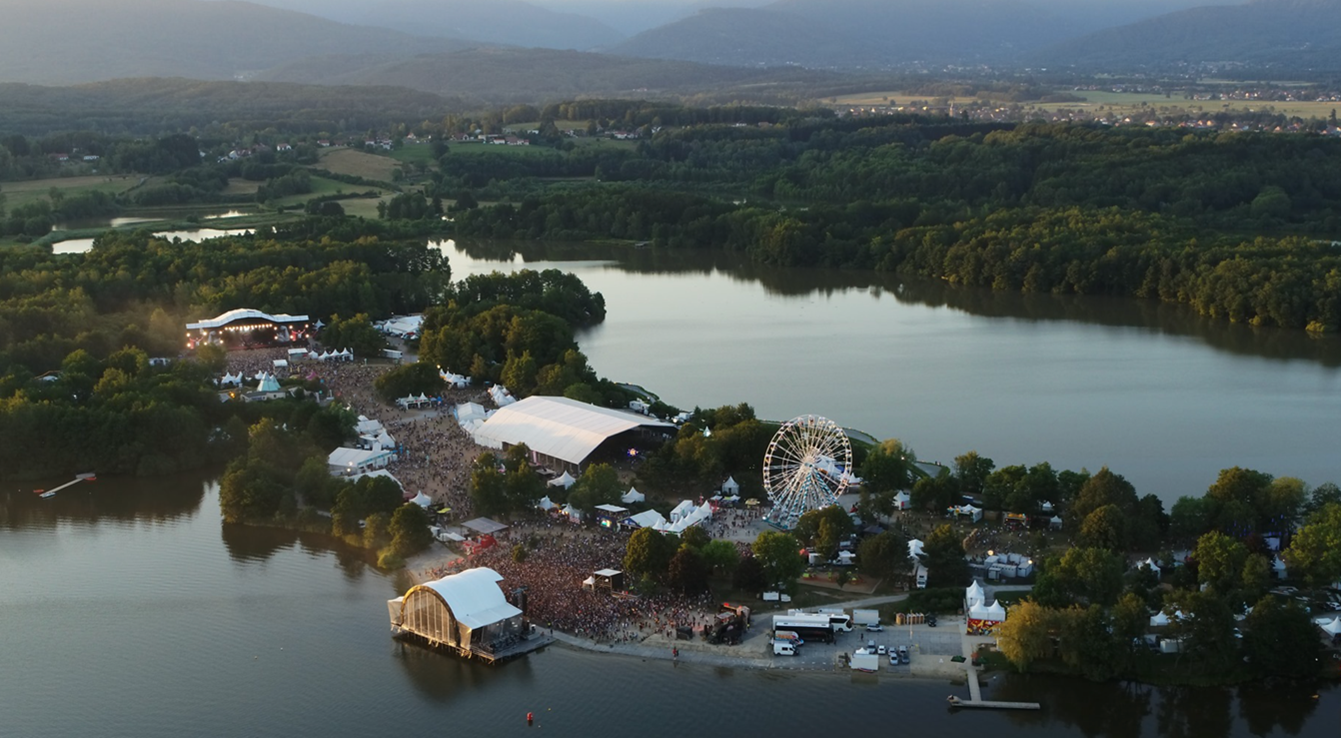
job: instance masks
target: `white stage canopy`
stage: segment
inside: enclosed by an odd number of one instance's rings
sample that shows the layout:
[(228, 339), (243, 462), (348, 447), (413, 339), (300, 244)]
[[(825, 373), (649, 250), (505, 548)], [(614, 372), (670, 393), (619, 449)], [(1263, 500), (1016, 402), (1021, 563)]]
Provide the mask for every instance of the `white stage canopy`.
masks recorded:
[(457, 621), (469, 628), (476, 629), (523, 614), (521, 610), (507, 602), (504, 594), (498, 583), (504, 579), (500, 574), (490, 568), (476, 568), (424, 584), (441, 595)]

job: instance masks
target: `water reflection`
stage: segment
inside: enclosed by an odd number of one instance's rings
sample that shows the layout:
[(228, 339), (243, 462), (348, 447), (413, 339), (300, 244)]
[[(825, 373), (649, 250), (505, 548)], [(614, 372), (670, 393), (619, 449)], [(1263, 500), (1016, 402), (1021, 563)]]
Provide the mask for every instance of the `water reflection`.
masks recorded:
[(1299, 735), (1319, 705), (1318, 685), (1308, 683), (1268, 681), (1262, 683), (1240, 686), (1237, 691), (1239, 716), (1252, 734), (1261, 736), (1273, 733), (1277, 728), (1289, 735)]
[(1031, 321), (1061, 321), (1113, 327), (1151, 329), (1167, 335), (1193, 337), (1214, 348), (1234, 354), (1285, 360), (1304, 359), (1332, 367), (1341, 366), (1341, 341), (1334, 337), (1312, 337), (1302, 332), (1231, 324), (1201, 316), (1187, 306), (1151, 300), (1090, 296), (1008, 293), (972, 288), (958, 288), (940, 281), (911, 279), (892, 274), (861, 270), (777, 268), (757, 265), (737, 253), (665, 249), (638, 249), (618, 246), (462, 240), (451, 245), (471, 259), (521, 265), (548, 262), (599, 262), (596, 266), (637, 274), (718, 274), (741, 283), (758, 283), (771, 295), (784, 297), (827, 296), (864, 290), (876, 301), (890, 297), (901, 303), (937, 308), (943, 307), (978, 316)]
[(198, 475), (189, 474), (156, 479), (151, 483), (133, 479), (105, 479), (77, 484), (58, 492), (54, 497), (43, 499), (32, 492), (36, 489), (52, 489), (70, 480), (65, 478), (36, 482), (0, 481), (0, 522), (0, 529), (50, 529), (62, 522), (74, 522), (91, 526), (107, 523), (146, 522), (161, 523), (196, 514), (200, 508), (208, 483), (202, 481)]
[(393, 656), (418, 693), (438, 704), (445, 704), (458, 699), (474, 699), (476, 692), (506, 686), (515, 689), (520, 681), (523, 687), (534, 685), (536, 677), (531, 659), (520, 659), (493, 666), (486, 666), (480, 663), (442, 654), (417, 644), (394, 640)]

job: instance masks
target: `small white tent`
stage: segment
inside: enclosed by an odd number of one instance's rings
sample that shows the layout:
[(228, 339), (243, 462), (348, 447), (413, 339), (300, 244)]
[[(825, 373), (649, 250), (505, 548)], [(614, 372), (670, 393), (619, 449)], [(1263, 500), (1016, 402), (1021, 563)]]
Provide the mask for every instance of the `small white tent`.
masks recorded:
[(729, 476), (728, 478), (721, 487), (721, 492), (725, 495), (731, 495), (739, 493), (740, 488), (739, 484), (734, 480), (733, 476)]
[(992, 604), (986, 608), (986, 617), (981, 619), (997, 622), (1004, 622), (1006, 619), (1006, 609), (998, 601), (994, 600)]
[(548, 485), (552, 487), (561, 487), (565, 489), (571, 488), (571, 486), (577, 481), (565, 470), (562, 475), (548, 482)]
[(683, 518), (687, 517), (695, 508), (694, 502), (688, 500), (684, 500), (671, 510), (670, 519), (671, 523), (677, 523)]
[(985, 600), (985, 592), (981, 585), (975, 580), (970, 586), (966, 588), (965, 601), (966, 605), (969, 609), (984, 604)]
[(1148, 558), (1139, 564), (1137, 568), (1147, 568), (1153, 572), (1158, 579), (1161, 575), (1161, 569), (1152, 558)]
[(904, 491), (900, 491), (895, 494), (893, 499), (895, 508), (898, 510), (908, 510), (911, 506), (911, 498), (908, 492)]
[(420, 491), (409, 501), (423, 508), (427, 509), (432, 505), (432, 499), (421, 491)]
[(621, 496), (621, 501), (626, 504), (630, 504), (638, 502), (644, 502), (646, 498), (644, 494), (631, 487), (630, 490)]
[(548, 511), (557, 506), (546, 496), (537, 501), (537, 507), (542, 510)]
[(1163, 627), (1169, 625), (1171, 621), (1168, 615), (1162, 611), (1149, 618), (1149, 623), (1150, 627)]
[(1331, 621), (1326, 623), (1319, 624), (1319, 627), (1330, 635), (1335, 636), (1341, 633), (1341, 615)]

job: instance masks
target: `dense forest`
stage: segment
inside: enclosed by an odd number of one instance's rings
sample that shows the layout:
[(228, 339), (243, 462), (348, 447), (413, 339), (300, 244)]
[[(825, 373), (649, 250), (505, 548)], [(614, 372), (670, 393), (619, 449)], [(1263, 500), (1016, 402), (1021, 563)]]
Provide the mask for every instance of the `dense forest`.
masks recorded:
[(1322, 136), (1037, 124), (1011, 127), (898, 117), (839, 119), (794, 118), (782, 124), (692, 126), (660, 131), (625, 150), (556, 152), (530, 157), (444, 154), (435, 188), (443, 196), (505, 202), (461, 209), (454, 223), (460, 236), (558, 240), (625, 239), (674, 248), (708, 248), (738, 251), (763, 264), (874, 269), (942, 279), (955, 284), (1013, 291), (1121, 295), (1187, 303), (1206, 315), (1263, 325), (1331, 332), (1341, 327), (1341, 261), (1334, 240), (1341, 231), (1341, 183), (1329, 174), (1341, 164), (1341, 140)]
[[(198, 243), (167, 241), (144, 232), (108, 233), (89, 254), (55, 256), (40, 247), (0, 248), (0, 437), (0, 465), (13, 473), (35, 475), (96, 469), (103, 473), (163, 473), (231, 459), (262, 411), (235, 403), (220, 403), (209, 383), (222, 369), (222, 357), (205, 353), (193, 361), (171, 361), (168, 366), (150, 365), (149, 357), (178, 357), (184, 322), (239, 307), (325, 316), (417, 310), (442, 296), (450, 276), (439, 252), (417, 239), (397, 240), (388, 228), (373, 222), (328, 221), (325, 226), (311, 222), (249, 236)], [(315, 404), (266, 404), (265, 414), (307, 429), (317, 423), (321, 440), (335, 444), (346, 430), (340, 424), (314, 422)]]

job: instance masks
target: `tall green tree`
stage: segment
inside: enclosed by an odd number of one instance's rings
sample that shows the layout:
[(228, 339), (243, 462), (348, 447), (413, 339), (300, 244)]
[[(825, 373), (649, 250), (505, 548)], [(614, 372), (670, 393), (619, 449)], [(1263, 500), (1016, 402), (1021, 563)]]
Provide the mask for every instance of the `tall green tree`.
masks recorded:
[(914, 464), (916, 460), (916, 454), (897, 439), (886, 439), (871, 450), (859, 468), (859, 473), (863, 481), (863, 485), (875, 493), (909, 489), (916, 474)]
[(640, 528), (631, 535), (627, 545), (623, 563), (625, 571), (635, 577), (648, 577), (659, 580), (665, 577), (669, 563), (676, 552), (675, 543), (660, 532), (650, 528)]
[(930, 533), (924, 542), (925, 565), (928, 570), (928, 588), (964, 587), (969, 582), (970, 574), (962, 539), (949, 524), (940, 526)]
[(777, 586), (781, 591), (791, 592), (796, 580), (805, 571), (806, 563), (800, 554), (800, 546), (796, 538), (790, 534), (767, 530), (760, 533), (752, 545), (753, 556), (763, 569), (765, 580), (769, 586)]

